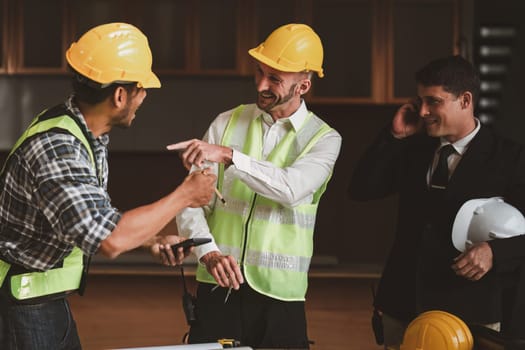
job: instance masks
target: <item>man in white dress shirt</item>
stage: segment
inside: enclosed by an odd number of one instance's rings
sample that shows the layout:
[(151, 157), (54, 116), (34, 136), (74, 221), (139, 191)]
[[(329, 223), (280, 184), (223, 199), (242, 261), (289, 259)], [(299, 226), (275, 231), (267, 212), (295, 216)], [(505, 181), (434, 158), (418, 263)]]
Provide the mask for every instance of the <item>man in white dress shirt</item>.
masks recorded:
[(309, 348), (304, 305), (307, 283), (307, 275), (313, 249), (313, 232), (317, 207), (334, 167), (341, 145), (341, 135), (308, 110), (302, 96), (310, 90), (314, 71), (322, 78), (323, 47), (318, 35), (308, 26), (301, 24), (289, 24), (276, 29), (261, 45), (248, 51), (256, 63), (255, 83), (258, 94), (255, 104), (242, 105), (220, 114), (212, 123), (202, 140), (194, 139), (167, 146), (172, 150), (179, 150), (185, 167), (192, 170), (205, 168), (218, 175), (217, 188), (224, 195), (225, 203), (216, 199), (206, 208), (184, 210), (177, 218), (179, 233), (187, 237), (213, 237), (213, 242), (194, 248), (200, 263), (197, 273), (198, 286), (196, 306), (197, 321), (190, 326), (189, 343), (215, 342), (218, 338), (232, 338), (240, 341), (242, 345), (258, 348)]

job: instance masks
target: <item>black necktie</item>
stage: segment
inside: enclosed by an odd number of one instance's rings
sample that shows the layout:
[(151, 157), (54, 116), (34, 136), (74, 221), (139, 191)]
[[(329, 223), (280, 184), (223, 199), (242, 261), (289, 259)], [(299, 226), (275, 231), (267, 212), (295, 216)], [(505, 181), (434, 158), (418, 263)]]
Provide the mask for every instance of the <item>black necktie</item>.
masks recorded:
[(436, 188), (443, 189), (447, 187), (448, 181), (448, 177), (449, 173), (448, 164), (447, 160), (450, 155), (455, 152), (454, 147), (450, 144), (449, 144), (442, 147), (439, 152), (439, 159), (434, 172), (431, 179), (431, 187)]

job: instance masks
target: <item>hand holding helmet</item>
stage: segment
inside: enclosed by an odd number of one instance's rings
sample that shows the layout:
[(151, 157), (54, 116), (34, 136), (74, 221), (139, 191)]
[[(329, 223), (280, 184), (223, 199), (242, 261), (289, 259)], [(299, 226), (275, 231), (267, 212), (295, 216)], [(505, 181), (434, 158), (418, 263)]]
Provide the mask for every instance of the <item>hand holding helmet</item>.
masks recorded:
[(453, 225), (452, 234), (452, 240), (456, 249), (463, 252), (470, 246), (475, 243), (496, 239), (507, 238), (523, 234), (525, 234), (525, 218), (519, 210), (507, 203), (500, 197), (491, 197), (493, 198), (473, 199), (465, 202), (458, 212)]
[(454, 246), (463, 253), (455, 258), (452, 267), (456, 274), (472, 281), (476, 281), (482, 278), (493, 266), (493, 258), (491, 246), (485, 242), (494, 239), (501, 239), (520, 235), (525, 233), (525, 219), (519, 210), (505, 202), (499, 197), (484, 199), (475, 199), (465, 202), (458, 212), (455, 219), (452, 232), (452, 239)]

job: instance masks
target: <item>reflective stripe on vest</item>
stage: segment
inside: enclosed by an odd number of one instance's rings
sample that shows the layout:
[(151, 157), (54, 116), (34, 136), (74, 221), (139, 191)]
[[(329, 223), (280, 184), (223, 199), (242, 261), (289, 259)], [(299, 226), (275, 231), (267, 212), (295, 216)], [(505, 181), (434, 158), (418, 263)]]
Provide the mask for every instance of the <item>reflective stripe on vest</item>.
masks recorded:
[[(207, 220), (221, 253), (234, 256), (243, 267), (245, 278), (252, 288), (265, 295), (282, 300), (304, 300), (307, 287), (307, 275), (313, 251), (313, 231), (318, 203), (329, 179), (314, 194), (312, 203), (298, 206), (293, 208), (285, 207), (262, 196), (256, 194), (238, 179), (224, 179), (224, 168), (222, 163), (219, 167), (218, 186), (226, 199), (227, 205), (217, 202), (212, 213)], [(266, 160), (281, 168), (289, 166), (309, 151), (319, 139), (332, 129), (320, 119), (310, 113), (301, 128), (295, 131), (292, 127), (270, 154)], [(235, 109), (225, 130), (221, 143), (227, 146), (242, 147), (242, 152), (256, 159), (262, 159), (262, 144), (263, 134), (261, 117), (253, 118), (255, 105), (246, 105)], [(197, 277), (199, 281), (215, 283), (213, 277), (208, 274), (203, 266), (198, 266)]]
[(10, 269), (10, 264), (0, 259), (0, 287), (2, 286), (9, 269)]
[[(11, 293), (14, 298), (21, 300), (49, 295), (78, 289), (81, 281), (83, 270), (83, 253), (78, 247), (74, 247), (71, 253), (63, 259), (62, 267), (52, 269), (42, 272), (30, 272), (10, 276)], [(45, 112), (38, 116), (33, 120), (28, 128), (17, 141), (8, 156), (0, 173), (3, 173), (10, 156), (30, 137), (49, 130), (58, 128), (66, 131), (74, 136), (84, 145), (88, 152), (94, 167), (96, 168), (94, 154), (90, 144), (77, 123), (68, 115), (61, 115), (40, 121), (39, 119)], [(2, 286), (4, 280), (8, 273), (11, 264), (4, 261), (0, 260), (0, 286)]]
[(81, 280), (83, 268), (83, 255), (81, 250), (76, 246), (69, 255), (63, 260), (63, 267), (52, 269), (42, 272), (33, 272), (20, 274), (11, 276), (10, 282), (11, 288), (11, 293), (16, 299), (20, 300), (49, 295), (62, 292), (74, 290), (78, 289)]
[[(315, 213), (303, 212), (291, 210), (282, 210), (276, 211), (272, 206), (266, 206), (262, 204), (252, 213), (252, 217), (259, 220), (271, 222), (279, 224), (294, 225), (298, 225), (299, 227), (308, 228), (314, 226), (316, 217)], [(220, 209), (224, 211), (234, 214), (241, 212), (246, 208), (246, 203), (235, 199), (230, 199), (227, 205)]]
[[(252, 250), (248, 250), (245, 255), (245, 261), (250, 265), (257, 265), (270, 268), (286, 269), (292, 271), (307, 272), (310, 264), (310, 259), (296, 256), (287, 256), (282, 254), (270, 253), (263, 253)], [(241, 257), (241, 249), (238, 247), (233, 247), (219, 244), (218, 246), (223, 255), (232, 255), (238, 262)]]

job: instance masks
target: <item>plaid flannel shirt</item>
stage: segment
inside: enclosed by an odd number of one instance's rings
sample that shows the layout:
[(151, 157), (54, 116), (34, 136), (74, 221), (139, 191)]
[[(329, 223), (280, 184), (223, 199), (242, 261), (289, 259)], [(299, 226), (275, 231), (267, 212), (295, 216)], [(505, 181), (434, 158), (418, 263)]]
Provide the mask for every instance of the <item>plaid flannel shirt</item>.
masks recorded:
[[(89, 132), (97, 165), (93, 167), (88, 152), (80, 140), (68, 133), (51, 130), (28, 140), (12, 154), (1, 178), (0, 187), (0, 257), (12, 263), (18, 264), (30, 270), (43, 271), (60, 265), (62, 261), (76, 245), (87, 255), (92, 255), (97, 251), (102, 240), (108, 237), (116, 226), (121, 216), (117, 209), (112, 207), (107, 191), (108, 165), (107, 161), (109, 136), (107, 134), (96, 138)], [(85, 120), (70, 96), (64, 104), (80, 122), (88, 130)]]

